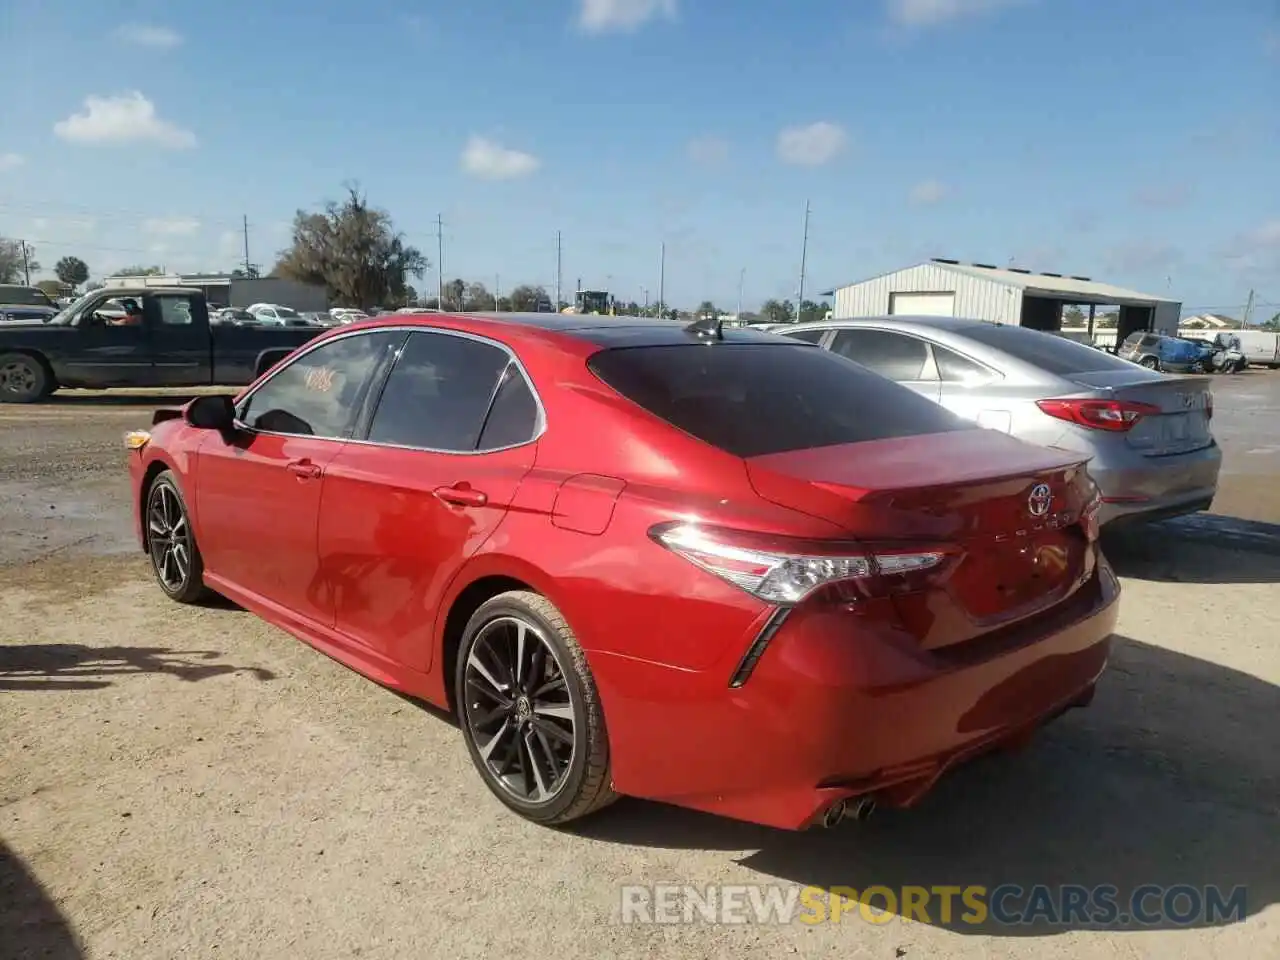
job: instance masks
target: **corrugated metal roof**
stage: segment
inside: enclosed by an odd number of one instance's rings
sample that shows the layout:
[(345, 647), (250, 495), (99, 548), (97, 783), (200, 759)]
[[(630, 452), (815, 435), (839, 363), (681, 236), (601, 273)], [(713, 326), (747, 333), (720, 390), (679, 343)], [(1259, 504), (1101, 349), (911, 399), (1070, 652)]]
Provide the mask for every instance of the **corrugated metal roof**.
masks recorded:
[(935, 258), (927, 263), (948, 271), (988, 280), (1036, 294), (1042, 294), (1062, 298), (1079, 297), (1084, 300), (1107, 304), (1141, 303), (1146, 304), (1180, 302), (1170, 297), (1145, 293), (1100, 282), (1085, 277), (1033, 272), (1020, 269), (1006, 269), (984, 264), (967, 264), (940, 258)]

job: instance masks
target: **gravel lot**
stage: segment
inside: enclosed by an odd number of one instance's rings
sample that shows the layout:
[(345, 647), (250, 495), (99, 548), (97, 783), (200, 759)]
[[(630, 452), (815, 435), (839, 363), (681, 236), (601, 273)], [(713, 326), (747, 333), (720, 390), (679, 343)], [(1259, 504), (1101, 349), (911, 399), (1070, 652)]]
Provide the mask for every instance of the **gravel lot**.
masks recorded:
[[(986, 760), (951, 776), (917, 811), (882, 811), (869, 822), (805, 834), (774, 832), (639, 802), (622, 802), (574, 832), (535, 829), (511, 816), (484, 790), (451, 723), (363, 679), (230, 605), (189, 610), (163, 600), (130, 536), (121, 433), (146, 423), (158, 397), (70, 394), (38, 407), (0, 407), (0, 884), (0, 957), (479, 957), (526, 951), (563, 958), (690, 957), (1175, 958), (1280, 956), (1280, 658), (1272, 631), (1280, 596), (1280, 501), (1280, 374), (1252, 372), (1215, 381), (1215, 430), (1228, 455), (1216, 515), (1180, 521), (1108, 542), (1126, 588), (1116, 657), (1092, 707), (1061, 719), (1024, 752)], [(1160, 923), (1135, 931), (858, 920), (814, 926), (624, 925), (618, 922), (621, 883), (807, 883), (822, 886), (981, 884), (1248, 885), (1246, 922), (1213, 927)]]

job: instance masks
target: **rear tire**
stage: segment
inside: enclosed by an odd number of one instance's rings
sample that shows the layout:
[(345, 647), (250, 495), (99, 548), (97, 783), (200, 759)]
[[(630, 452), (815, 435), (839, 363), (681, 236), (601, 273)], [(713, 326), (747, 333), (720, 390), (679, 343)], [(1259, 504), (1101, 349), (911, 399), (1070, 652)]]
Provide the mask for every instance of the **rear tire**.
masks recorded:
[(1158, 358), (1149, 355), (1141, 358), (1140, 365), (1146, 368), (1154, 370), (1160, 370), (1160, 363)]
[(611, 785), (609, 744), (599, 694), (582, 648), (561, 613), (547, 598), (529, 591), (508, 591), (480, 605), (466, 626), (458, 653), (454, 687), (458, 718), (471, 758), (486, 785), (508, 808), (536, 824), (563, 825), (598, 811), (617, 799)]
[(40, 360), (27, 354), (15, 353), (0, 354), (0, 402), (17, 403), (32, 403), (43, 399), (53, 392), (54, 386), (53, 380), (48, 370)]
[(142, 519), (146, 525), (148, 551), (157, 583), (169, 599), (186, 604), (196, 604), (211, 595), (203, 580), (203, 560), (196, 542), (185, 500), (172, 471), (166, 470), (156, 476), (148, 492)]

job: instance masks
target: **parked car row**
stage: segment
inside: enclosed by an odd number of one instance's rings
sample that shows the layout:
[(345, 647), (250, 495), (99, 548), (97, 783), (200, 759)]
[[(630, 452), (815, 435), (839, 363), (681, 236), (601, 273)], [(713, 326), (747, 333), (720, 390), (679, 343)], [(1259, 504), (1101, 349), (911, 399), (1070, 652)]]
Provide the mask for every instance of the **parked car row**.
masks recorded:
[[(1107, 661), (1121, 587), (1098, 546), (1101, 520), (1157, 503), (1187, 510), (1211, 496), (1218, 455), (1207, 428), (1212, 407), (1204, 380), (1179, 380), (1041, 333), (972, 322), (930, 319), (811, 324), (785, 336), (718, 325), (562, 315), (456, 316), (385, 316), (322, 332), (244, 390), (156, 412), (150, 429), (127, 437), (138, 536), (162, 592), (178, 602), (197, 602), (214, 590), (378, 682), (456, 713), (478, 775), (507, 807), (539, 824), (569, 823), (629, 794), (789, 829), (866, 816), (878, 804), (911, 805), (956, 763), (1019, 740), (1068, 709), (1087, 704)], [(1181, 463), (1182, 484), (1157, 480), (1156, 463)], [(1089, 464), (1100, 457), (1110, 490), (1101, 492)]]

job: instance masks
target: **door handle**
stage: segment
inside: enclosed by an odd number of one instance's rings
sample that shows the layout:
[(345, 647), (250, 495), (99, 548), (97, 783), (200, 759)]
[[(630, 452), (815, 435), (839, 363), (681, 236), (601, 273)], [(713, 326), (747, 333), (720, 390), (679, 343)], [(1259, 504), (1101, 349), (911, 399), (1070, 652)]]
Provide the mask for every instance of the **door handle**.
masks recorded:
[(476, 490), (465, 484), (459, 484), (452, 486), (445, 486), (437, 488), (433, 491), (434, 495), (442, 501), (453, 505), (481, 507), (486, 505), (488, 499), (486, 493)]
[(322, 473), (321, 468), (307, 459), (292, 461), (287, 464), (287, 469), (296, 476), (300, 478), (314, 479), (320, 477)]

